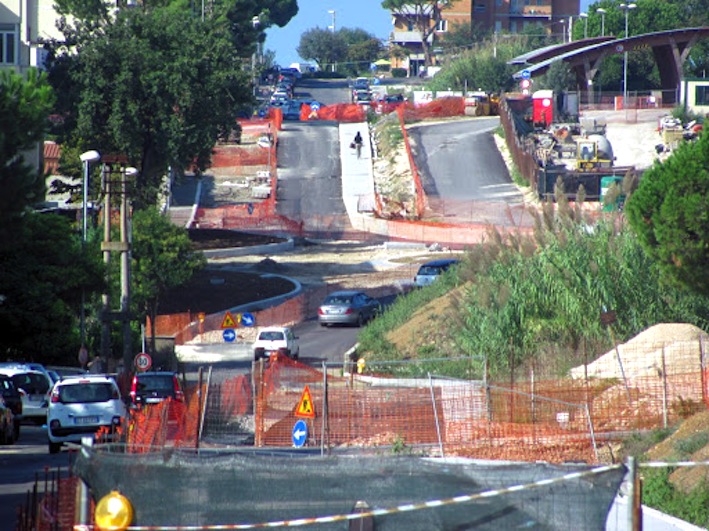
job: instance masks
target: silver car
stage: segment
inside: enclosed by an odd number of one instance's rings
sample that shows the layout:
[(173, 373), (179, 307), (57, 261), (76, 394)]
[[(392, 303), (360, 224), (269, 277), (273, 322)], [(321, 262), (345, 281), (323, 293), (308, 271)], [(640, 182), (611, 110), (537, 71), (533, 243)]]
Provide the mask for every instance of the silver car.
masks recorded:
[(347, 324), (361, 326), (378, 315), (381, 311), (381, 303), (377, 300), (360, 291), (337, 291), (328, 295), (318, 309), (318, 319), (321, 326), (328, 326), (334, 324)]

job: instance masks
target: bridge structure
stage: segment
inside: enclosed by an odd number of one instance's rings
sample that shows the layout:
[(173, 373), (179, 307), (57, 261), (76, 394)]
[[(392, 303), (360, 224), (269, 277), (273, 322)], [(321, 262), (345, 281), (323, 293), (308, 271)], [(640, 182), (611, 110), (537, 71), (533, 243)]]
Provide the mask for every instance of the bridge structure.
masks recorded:
[(648, 48), (652, 50), (658, 68), (661, 85), (664, 94), (663, 103), (673, 104), (678, 102), (679, 87), (683, 76), (682, 67), (694, 44), (701, 40), (709, 37), (709, 27), (695, 27), (669, 30), (638, 35), (625, 38), (617, 38), (612, 36), (588, 38), (558, 45), (549, 46), (532, 51), (510, 60), (507, 64), (518, 65), (522, 68), (512, 76), (516, 79), (543, 75), (554, 62), (561, 61), (566, 62), (575, 74), (578, 86), (587, 87), (591, 102), (593, 80), (603, 60), (610, 56)]

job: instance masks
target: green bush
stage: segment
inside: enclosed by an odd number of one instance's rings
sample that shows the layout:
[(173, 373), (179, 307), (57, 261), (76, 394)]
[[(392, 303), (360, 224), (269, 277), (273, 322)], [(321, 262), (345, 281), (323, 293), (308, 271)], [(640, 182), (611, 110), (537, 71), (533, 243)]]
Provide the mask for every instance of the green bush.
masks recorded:
[(407, 69), (403, 68), (393, 68), (391, 72), (393, 78), (403, 78), (407, 77)]
[(709, 485), (702, 483), (688, 493), (678, 492), (669, 480), (672, 469), (664, 468), (643, 471), (642, 500), (643, 504), (691, 523), (704, 528), (709, 527)]

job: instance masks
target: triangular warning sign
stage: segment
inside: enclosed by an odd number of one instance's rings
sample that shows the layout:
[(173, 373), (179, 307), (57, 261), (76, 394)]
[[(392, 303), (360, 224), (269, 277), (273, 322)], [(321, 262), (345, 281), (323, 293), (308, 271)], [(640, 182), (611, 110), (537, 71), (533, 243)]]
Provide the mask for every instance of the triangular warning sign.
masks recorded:
[(314, 418), (315, 416), (314, 406), (312, 400), (310, 392), (309, 387), (306, 385), (295, 413), (296, 417), (310, 418)]
[(221, 328), (224, 329), (235, 328), (236, 326), (236, 322), (233, 317), (229, 311), (227, 311), (221, 324)]

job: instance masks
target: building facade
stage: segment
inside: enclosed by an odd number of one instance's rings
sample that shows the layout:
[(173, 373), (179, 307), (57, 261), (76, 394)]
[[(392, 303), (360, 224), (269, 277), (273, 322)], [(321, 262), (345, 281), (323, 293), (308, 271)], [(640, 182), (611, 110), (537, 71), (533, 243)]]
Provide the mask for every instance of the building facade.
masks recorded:
[(3, 0), (0, 4), (0, 68), (10, 68), (19, 73), (23, 73), (30, 67), (43, 67), (46, 56), (43, 47), (43, 42), (50, 39), (58, 39), (63, 38), (56, 25), (58, 16), (53, 6), (53, 0)]
[(408, 76), (416, 76), (424, 69), (425, 61), (423, 46), (423, 37), (416, 20), (417, 16), (424, 19), (423, 25), (433, 31), (425, 38), (431, 50), (429, 65), (436, 66), (439, 60), (435, 43), (445, 39), (445, 34), (458, 25), (468, 25), (477, 29), (494, 33), (516, 33), (522, 31), (528, 25), (541, 25), (549, 33), (566, 34), (569, 20), (580, 15), (580, 0), (457, 0), (437, 12), (432, 3), (429, 9), (416, 9), (412, 6), (392, 13), (393, 30), (391, 34), (390, 43), (404, 50), (405, 57), (392, 57), (392, 68), (405, 68)]

